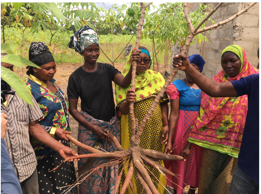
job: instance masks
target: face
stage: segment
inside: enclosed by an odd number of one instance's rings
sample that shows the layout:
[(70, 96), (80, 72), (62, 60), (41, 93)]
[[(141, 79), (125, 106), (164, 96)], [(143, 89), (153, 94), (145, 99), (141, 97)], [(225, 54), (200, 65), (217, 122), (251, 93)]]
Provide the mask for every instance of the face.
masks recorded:
[[(191, 64), (194, 68), (200, 72), (200, 70), (198, 66), (196, 64), (192, 63)], [(186, 77), (189, 82), (195, 82), (188, 76), (185, 72)]]
[(225, 72), (228, 76), (232, 78), (237, 76), (240, 72), (241, 64), (241, 62), (238, 56), (235, 54), (231, 52), (225, 52), (222, 57), (221, 62), (222, 67)]
[(141, 60), (141, 62), (137, 64), (137, 68), (136, 71), (140, 73), (142, 73), (146, 71), (149, 67), (150, 65), (150, 61), (151, 63), (149, 56), (147, 54), (143, 53), (140, 54)]
[(51, 62), (40, 66), (41, 69), (33, 68), (34, 72), (34, 76), (38, 79), (42, 81), (47, 81), (51, 80), (54, 76), (56, 72), (56, 66), (55, 62)]
[[(9, 70), (13, 71), (13, 67), (15, 67), (11, 64), (3, 62), (1, 62), (1, 66), (2, 66), (9, 69)], [(1, 57), (4, 57), (6, 55), (1, 55)]]
[(84, 50), (82, 53), (82, 54), (84, 57), (85, 62), (92, 64), (95, 64), (100, 54), (100, 50), (99, 46), (95, 43), (86, 48)]

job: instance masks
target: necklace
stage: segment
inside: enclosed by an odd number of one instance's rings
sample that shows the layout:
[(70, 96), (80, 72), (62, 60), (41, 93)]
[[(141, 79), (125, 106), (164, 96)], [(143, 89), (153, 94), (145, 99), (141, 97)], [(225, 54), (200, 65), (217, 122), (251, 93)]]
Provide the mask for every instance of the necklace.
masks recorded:
[(194, 94), (196, 93), (193, 92), (193, 90), (188, 81), (186, 77), (186, 80), (192, 92), (195, 97), (199, 97), (201, 93), (200, 92), (198, 96)]

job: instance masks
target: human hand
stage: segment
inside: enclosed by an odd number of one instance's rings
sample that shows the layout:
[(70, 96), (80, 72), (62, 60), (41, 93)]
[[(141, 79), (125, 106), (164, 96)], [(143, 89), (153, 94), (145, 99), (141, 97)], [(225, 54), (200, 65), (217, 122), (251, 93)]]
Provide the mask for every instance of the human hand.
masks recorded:
[(173, 67), (176, 67), (180, 69), (178, 70), (182, 70), (184, 71), (189, 67), (190, 63), (188, 58), (187, 57), (187, 56), (180, 54), (178, 54), (174, 56), (173, 61)]
[(169, 131), (168, 125), (164, 125), (166, 126), (163, 126), (162, 133), (161, 144), (165, 144), (166, 143), (168, 139), (168, 135)]
[(55, 135), (58, 139), (69, 141), (69, 140), (66, 136), (66, 134), (71, 134), (71, 132), (65, 130), (60, 128), (56, 128)]
[(7, 117), (8, 116), (3, 113), (1, 113), (1, 138), (3, 139), (5, 136), (5, 134), (8, 129), (7, 124), (7, 120), (6, 119)]
[(139, 62), (141, 58), (140, 56), (141, 50), (137, 50), (134, 48), (133, 48), (130, 59), (131, 63), (134, 61), (135, 61)]
[(167, 154), (172, 154), (172, 153), (176, 146), (173, 147), (173, 145), (172, 141), (168, 141), (166, 146), (165, 147), (164, 153)]
[[(59, 154), (66, 160), (68, 158), (74, 157), (78, 157), (78, 153), (77, 155), (76, 152), (71, 149), (72, 148), (65, 146), (61, 146), (63, 147), (59, 150)], [(76, 161), (80, 160), (77, 158), (74, 159), (70, 159), (69, 162), (71, 162), (75, 160)]]
[(104, 138), (108, 138), (108, 137), (107, 133), (103, 130), (107, 127), (106, 126), (102, 126), (102, 127), (95, 125), (93, 125), (93, 127), (92, 131), (96, 134), (97, 138), (103, 140)]
[(128, 89), (126, 97), (126, 99), (128, 103), (135, 102), (136, 101), (136, 97), (135, 90), (129, 89)]
[(187, 159), (189, 156), (190, 155), (191, 143), (188, 142), (185, 147), (184, 147), (180, 153), (180, 155), (184, 157), (184, 159)]

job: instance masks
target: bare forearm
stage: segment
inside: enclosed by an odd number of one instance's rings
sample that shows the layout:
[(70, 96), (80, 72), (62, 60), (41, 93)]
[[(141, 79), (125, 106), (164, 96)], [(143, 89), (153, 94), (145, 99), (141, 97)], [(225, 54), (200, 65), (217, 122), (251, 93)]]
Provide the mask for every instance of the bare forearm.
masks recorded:
[(121, 87), (126, 88), (131, 84), (131, 79), (132, 65), (128, 73), (124, 78), (124, 79), (122, 80)]
[(125, 114), (125, 115), (129, 114), (129, 104), (127, 100), (126, 102), (122, 104), (119, 108), (119, 109), (121, 113), (121, 114)]
[(169, 139), (168, 141), (172, 142), (172, 141), (174, 134), (175, 129), (179, 116), (180, 115), (176, 115), (170, 114), (169, 123)]
[(33, 137), (47, 146), (58, 152), (65, 146), (52, 137), (51, 136), (38, 122), (36, 123), (30, 123), (29, 126), (29, 131), (30, 133)]
[(198, 71), (190, 64), (186, 69), (185, 71), (187, 75), (189, 75), (202, 91), (203, 91), (210, 96), (217, 97), (236, 97), (237, 95), (237, 93), (233, 86), (230, 82), (220, 83), (215, 82), (215, 81), (205, 76)]
[(79, 123), (92, 131), (93, 131), (93, 125), (85, 119), (83, 115), (76, 109), (69, 109), (70, 114), (72, 115), (75, 120), (79, 122)]
[(162, 118), (162, 122), (163, 124), (167, 122), (168, 122), (168, 104), (167, 103), (163, 103), (162, 105), (161, 103), (161, 110)]

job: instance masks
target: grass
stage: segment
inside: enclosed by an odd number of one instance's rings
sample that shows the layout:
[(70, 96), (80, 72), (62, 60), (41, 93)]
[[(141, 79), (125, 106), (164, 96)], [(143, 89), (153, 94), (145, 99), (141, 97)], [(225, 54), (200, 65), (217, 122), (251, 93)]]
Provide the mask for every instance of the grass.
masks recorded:
[[(99, 35), (100, 48), (106, 53), (100, 52), (100, 56), (97, 62), (101, 62), (112, 63), (109, 61), (114, 61), (117, 57), (116, 63), (122, 63), (126, 62), (126, 58), (124, 55), (124, 51), (122, 52), (126, 45), (131, 40), (130, 44), (135, 45), (136, 37), (135, 35), (132, 39), (132, 35), (118, 35)], [(51, 35), (49, 31), (40, 31), (37, 33), (32, 33), (29, 28), (25, 30), (24, 35), (21, 29), (7, 28), (5, 31), (5, 35), (6, 43), (16, 43), (21, 45), (19, 51), (21, 56), (28, 59), (28, 52), (31, 42), (45, 42), (48, 46), (51, 39)], [(77, 53), (72, 49), (68, 48), (67, 44), (68, 45), (70, 38), (73, 34), (71, 33), (56, 33), (52, 40), (52, 44), (49, 48), (53, 55), (56, 62), (59, 63), (82, 63), (83, 59), (81, 55)], [(140, 45), (147, 47), (152, 52), (152, 40), (148, 39), (141, 39)], [(159, 63), (164, 63), (164, 52), (160, 52), (157, 56)]]

